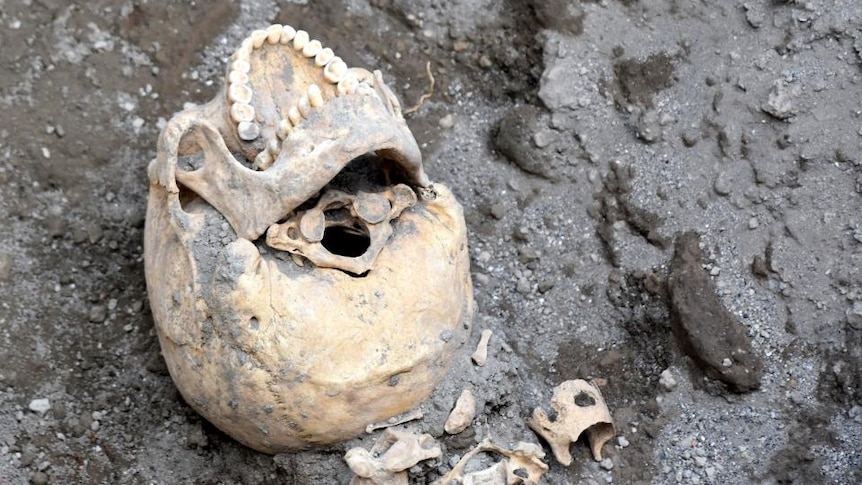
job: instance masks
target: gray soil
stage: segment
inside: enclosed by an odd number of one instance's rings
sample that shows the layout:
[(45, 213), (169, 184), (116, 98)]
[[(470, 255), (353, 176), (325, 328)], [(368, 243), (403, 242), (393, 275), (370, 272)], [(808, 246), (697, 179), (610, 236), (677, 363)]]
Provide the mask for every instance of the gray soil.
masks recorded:
[[(432, 179), (449, 185), (466, 208), (477, 309), (471, 347), (485, 328), (494, 330), (488, 365), (476, 368), (464, 353), (413, 426), (438, 438), (445, 456), (410, 470), (412, 484), (431, 483), (486, 436), (506, 447), (522, 441), (542, 442), (524, 424), (534, 407), (546, 406), (555, 385), (572, 378), (597, 378), (616, 421), (618, 437), (605, 446), (606, 462), (594, 463), (582, 441), (573, 445), (574, 464), (563, 468), (550, 455), (546, 484), (653, 483), (862, 484), (862, 7), (857, 0), (676, 1), (672, 0), (344, 0), (234, 2), (0, 0), (0, 464), (0, 484), (41, 483), (345, 484), (351, 475), (341, 457), (350, 446), (371, 447), (376, 434), (318, 451), (270, 456), (249, 450), (213, 428), (186, 405), (173, 385), (159, 351), (143, 278), (142, 239), (147, 191), (146, 164), (153, 158), (160, 126), (186, 103), (202, 103), (216, 94), (229, 53), (250, 30), (274, 22), (303, 27), (354, 66), (378, 67), (408, 107), (428, 89), (427, 62), (436, 78), (434, 94), (408, 117)], [(473, 389), (480, 411), (472, 428), (452, 437), (443, 432), (442, 423), (463, 388)]]

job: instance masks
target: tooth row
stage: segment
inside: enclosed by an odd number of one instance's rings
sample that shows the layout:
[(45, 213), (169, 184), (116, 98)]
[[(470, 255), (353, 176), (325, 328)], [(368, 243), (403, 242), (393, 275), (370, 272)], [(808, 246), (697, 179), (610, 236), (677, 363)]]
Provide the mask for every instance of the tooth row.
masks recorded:
[[(311, 39), (307, 31), (293, 29), (290, 25), (273, 24), (265, 29), (255, 30), (243, 41), (233, 57), (228, 76), (228, 94), (231, 118), (236, 125), (241, 140), (252, 141), (258, 138), (261, 132), (260, 126), (255, 122), (255, 111), (251, 104), (253, 93), (249, 78), (251, 54), (253, 50), (261, 48), (265, 45), (289, 45), (304, 57), (312, 60), (315, 66), (323, 69), (324, 78), (330, 83), (336, 85), (336, 92), (339, 96), (355, 93), (359, 82), (350, 71), (346, 63), (329, 48), (324, 48), (319, 40)], [(278, 138), (282, 140), (286, 137), (290, 130), (310, 114), (310, 109), (323, 105), (323, 95), (319, 86), (311, 85), (296, 105), (288, 110), (286, 118), (281, 120), (277, 129)], [(275, 150), (263, 150), (254, 164), (263, 166), (273, 162), (278, 153), (277, 146)], [(268, 155), (272, 160), (265, 160)]]

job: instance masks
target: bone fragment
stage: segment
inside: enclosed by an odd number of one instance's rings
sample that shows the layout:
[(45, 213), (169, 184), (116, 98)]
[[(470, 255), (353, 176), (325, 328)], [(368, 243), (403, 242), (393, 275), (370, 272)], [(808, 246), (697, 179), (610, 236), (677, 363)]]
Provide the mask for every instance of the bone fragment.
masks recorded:
[(359, 447), (348, 450), (344, 458), (352, 472), (356, 475), (351, 481), (349, 485), (408, 485), (407, 469), (425, 460), (440, 457), (442, 453), (434, 438), (427, 434), (420, 435), (416, 433), (393, 428), (387, 428), (370, 451)]
[(487, 361), (488, 353), (488, 345), (493, 332), (489, 329), (485, 329), (482, 333), (476, 350), (471, 357), (474, 363), (478, 366), (484, 366)]
[(463, 431), (471, 425), (476, 413), (476, 401), (471, 391), (465, 389), (461, 394), (457, 401), (455, 406), (444, 425), (444, 430), (450, 434), (457, 434)]
[(423, 412), (418, 408), (399, 416), (392, 417), (385, 421), (377, 423), (369, 424), (366, 428), (366, 433), (370, 434), (377, 430), (400, 425), (405, 423), (423, 418), (424, 416)]
[(570, 380), (562, 383), (554, 389), (550, 404), (556, 417), (552, 420), (542, 408), (536, 408), (526, 424), (549, 443), (557, 460), (566, 467), (572, 463), (572, 457), (569, 450), (570, 445), (578, 440), (582, 433), (586, 433), (593, 456), (596, 461), (601, 461), (602, 457), (601, 451), (604, 444), (615, 435), (614, 426), (608, 408), (598, 387), (584, 380)]
[[(541, 460), (546, 456), (540, 446), (533, 443), (519, 442), (512, 451), (496, 445), (487, 438), (472, 450), (466, 453), (451, 471), (432, 484), (435, 485), (448, 485), (452, 483), (458, 483), (467, 484), (469, 478), (476, 485), (484, 483), (488, 485), (516, 485), (520, 484), (531, 485), (537, 485), (544, 473), (548, 471), (548, 465)], [(505, 479), (501, 482), (481, 482), (477, 480), (486, 476), (482, 473), (465, 475), (464, 471), (469, 461), (474, 457), (482, 452), (490, 452), (503, 455), (505, 458), (500, 462), (505, 469)]]

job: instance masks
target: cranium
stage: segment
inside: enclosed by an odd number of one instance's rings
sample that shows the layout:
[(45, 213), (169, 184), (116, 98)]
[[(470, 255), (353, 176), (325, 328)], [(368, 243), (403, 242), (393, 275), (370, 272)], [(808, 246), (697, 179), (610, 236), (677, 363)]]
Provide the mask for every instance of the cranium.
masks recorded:
[(409, 410), (425, 399), (446, 371), (453, 352), (467, 339), (473, 307), (465, 229), (461, 208), (447, 188), (431, 182), (423, 169), (420, 151), (401, 114), (400, 105), (377, 71), (350, 68), (328, 48), (289, 26), (274, 25), (252, 33), (232, 56), (223, 90), (209, 103), (174, 115), (160, 136), (156, 158), (149, 166), (150, 185), (145, 242), (145, 263), (149, 296), (165, 361), (186, 402), (217, 426), (249, 447), (272, 453), (337, 442), (361, 433), (368, 426)]

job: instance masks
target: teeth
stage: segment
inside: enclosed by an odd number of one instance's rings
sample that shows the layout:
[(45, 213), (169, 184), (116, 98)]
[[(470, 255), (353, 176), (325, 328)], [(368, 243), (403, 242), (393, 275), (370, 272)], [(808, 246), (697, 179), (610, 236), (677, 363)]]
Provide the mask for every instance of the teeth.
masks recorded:
[(235, 52), (234, 57), (235, 60), (241, 60), (247, 62), (249, 61), (250, 55), (253, 47), (250, 39), (245, 39), (239, 49)]
[(323, 67), (333, 59), (334, 55), (334, 51), (330, 48), (323, 48), (315, 57), (315, 65), (319, 67)]
[(266, 170), (272, 165), (273, 161), (273, 157), (268, 151), (264, 150), (259, 153), (256, 157), (254, 162), (253, 167), (258, 170)]
[(278, 140), (274, 139), (271, 139), (267, 144), (267, 150), (273, 157), (274, 158), (277, 156), (280, 151), (280, 144)]
[(303, 56), (310, 58), (314, 57), (321, 52), (322, 48), (320, 41), (316, 40), (311, 40), (303, 47), (302, 52)]
[(302, 117), (297, 107), (293, 106), (293, 107), (289, 108), (287, 114), (288, 118), (293, 126), (297, 126), (302, 119)]
[(243, 59), (238, 59), (233, 62), (231, 66), (231, 70), (241, 72), (246, 74), (250, 72), (250, 65), (248, 61)]
[(324, 67), (324, 75), (326, 79), (335, 84), (342, 80), (348, 71), (348, 67), (340, 57), (335, 57)]
[(251, 102), (253, 93), (251, 88), (247, 85), (243, 84), (233, 83), (229, 85), (228, 98), (232, 103), (242, 103), (247, 104)]
[(269, 26), (266, 30), (267, 35), (266, 40), (269, 44), (275, 44), (279, 43), (282, 35), (283, 29), (282, 25), (274, 24)]
[(254, 121), (255, 116), (255, 112), (254, 108), (250, 105), (241, 103), (234, 103), (230, 109), (230, 114), (233, 121), (237, 123), (244, 122), (249, 122)]
[(313, 84), (308, 87), (307, 92), (307, 96), (309, 100), (311, 107), (319, 107), (323, 105), (323, 100), (322, 93), (320, 89), (316, 84)]
[(308, 118), (311, 110), (311, 107), (309, 97), (306, 93), (300, 97), (298, 104), (298, 110), (300, 114), (303, 118)]
[(298, 30), (293, 40), (293, 45), (294, 49), (299, 50), (303, 49), (310, 40), (309, 35), (306, 31), (302, 30)]
[(231, 70), (228, 76), (228, 82), (232, 84), (245, 84), (249, 82), (249, 77), (247, 73), (242, 72), (234, 70)]
[(351, 75), (348, 75), (338, 82), (337, 89), (338, 94), (341, 95), (354, 94), (358, 87), (358, 81), (356, 77)]
[(276, 133), (279, 139), (286, 139), (293, 127), (292, 123), (287, 119), (281, 119), (278, 124)]
[(294, 39), (297, 33), (297, 32), (292, 26), (288, 25), (284, 25), (282, 29), (282, 33), (280, 41), (281, 43), (286, 45)]
[(240, 122), (237, 127), (237, 131), (239, 136), (242, 140), (248, 141), (252, 141), (258, 138), (260, 134), (260, 127), (257, 123), (251, 122)]
[(263, 30), (256, 30), (251, 33), (250, 38), (252, 39), (253, 47), (256, 49), (261, 47), (265, 41), (267, 37), (267, 32)]

